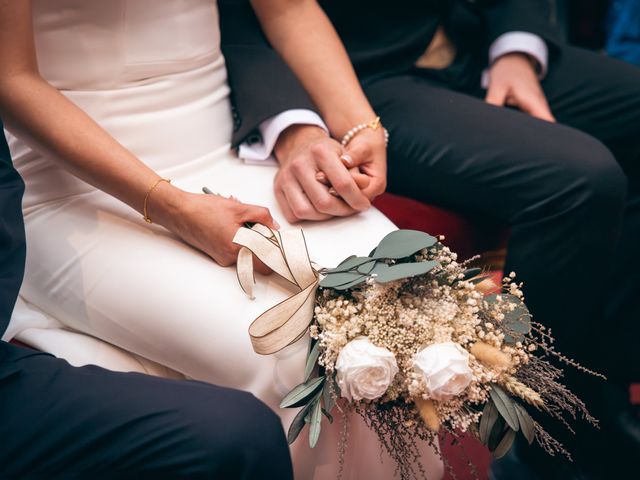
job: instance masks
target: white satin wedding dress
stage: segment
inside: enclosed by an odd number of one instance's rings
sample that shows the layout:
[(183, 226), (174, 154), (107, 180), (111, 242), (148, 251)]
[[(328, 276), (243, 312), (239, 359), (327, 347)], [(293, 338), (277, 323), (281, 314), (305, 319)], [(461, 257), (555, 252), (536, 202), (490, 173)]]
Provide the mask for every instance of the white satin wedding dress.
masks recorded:
[[(109, 196), (72, 176), (47, 157), (8, 133), (15, 164), (27, 183), (24, 204), (28, 245), (27, 270), (19, 306), (9, 329), (18, 339), (71, 360), (74, 364), (93, 363), (112, 369), (144, 371), (160, 375), (188, 377), (250, 391), (280, 414), (286, 429), (296, 412), (277, 407), (284, 393), (301, 381), (308, 342), (304, 339), (271, 357), (254, 354), (246, 330), (252, 319), (293, 292), (274, 277), (258, 277), (254, 302), (245, 296), (238, 285), (234, 268), (221, 268), (208, 257), (181, 242), (160, 227), (147, 225), (136, 212)], [(216, 3), (210, 0), (33, 0), (34, 25), (38, 59), (42, 75), (159, 174), (184, 189), (198, 193), (204, 185), (223, 195), (233, 195), (244, 202), (268, 206), (283, 228), (289, 228), (278, 209), (272, 190), (275, 167), (246, 165), (230, 151), (232, 120), (224, 59), (221, 53)], [(303, 225), (312, 259), (320, 265), (332, 266), (349, 254), (366, 254), (394, 225), (374, 209), (351, 218)], [(384, 454), (381, 458), (378, 439), (355, 417), (350, 419), (350, 434), (344, 479), (391, 479), (396, 465)], [(337, 446), (341, 421), (325, 425), (318, 446), (311, 451), (304, 435), (291, 447), (297, 479), (333, 479), (337, 471)], [(425, 447), (423, 461), (432, 479), (440, 477), (442, 466), (434, 451)]]

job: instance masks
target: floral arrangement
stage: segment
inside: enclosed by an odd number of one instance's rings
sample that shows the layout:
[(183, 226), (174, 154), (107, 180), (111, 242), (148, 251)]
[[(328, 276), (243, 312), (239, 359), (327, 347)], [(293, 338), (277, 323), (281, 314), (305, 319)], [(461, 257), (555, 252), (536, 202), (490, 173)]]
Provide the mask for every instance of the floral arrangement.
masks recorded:
[[(499, 457), (508, 451), (517, 435), (522, 434), (530, 444), (536, 442), (550, 454), (570, 454), (528, 413), (532, 409), (549, 415), (569, 426), (565, 414), (574, 419), (580, 416), (595, 424), (582, 401), (559, 382), (563, 372), (548, 360), (554, 358), (592, 374), (599, 375), (554, 351), (552, 333), (542, 325), (533, 321), (525, 304), (522, 290), (513, 273), (504, 278), (501, 287), (489, 282), (481, 269), (469, 267), (471, 261), (458, 263), (457, 256), (438, 239), (425, 233), (409, 230), (398, 230), (387, 235), (367, 257), (350, 256), (333, 269), (317, 269), (317, 284), (310, 301), (313, 305), (307, 326), (311, 341), (303, 382), (282, 399), (281, 408), (301, 408), (288, 430), (288, 441), (293, 442), (308, 424), (310, 446), (314, 447), (319, 437), (324, 416), (331, 423), (335, 413), (357, 412), (377, 434), (383, 447), (396, 462), (401, 478), (424, 476), (419, 457), (418, 442), (423, 441), (435, 445), (439, 434), (446, 432), (456, 437), (468, 431)], [(276, 231), (266, 236), (275, 245), (283, 247), (283, 238)], [(345, 431), (340, 448), (341, 458), (346, 447)], [(249, 248), (251, 242), (238, 242)]]

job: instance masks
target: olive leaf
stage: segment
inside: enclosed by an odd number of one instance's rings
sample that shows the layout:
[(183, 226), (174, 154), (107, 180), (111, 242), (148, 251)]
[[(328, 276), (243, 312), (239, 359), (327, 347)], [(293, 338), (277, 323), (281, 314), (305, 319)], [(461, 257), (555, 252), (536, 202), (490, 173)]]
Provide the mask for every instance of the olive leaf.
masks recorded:
[(506, 429), (509, 428), (502, 417), (499, 415), (494, 425), (489, 434), (487, 446), (492, 453), (497, 447), (497, 446), (502, 439), (505, 433)]
[(498, 411), (494, 403), (491, 398), (489, 398), (482, 412), (479, 425), (479, 439), (484, 445), (488, 446), (490, 434), (495, 424), (499, 417)]
[(524, 407), (517, 403), (515, 403), (515, 408), (521, 432), (531, 446), (535, 438), (535, 425), (533, 420), (527, 412)]
[(477, 268), (471, 268), (467, 269), (463, 272), (463, 276), (462, 280), (465, 281), (473, 278), (481, 274), (483, 269), (475, 267)]
[(322, 408), (322, 412), (327, 418), (330, 424), (334, 423), (333, 422), (333, 416), (324, 408)]
[(355, 280), (367, 278), (361, 274), (357, 273), (349, 272), (341, 272), (339, 273), (329, 273), (320, 281), (319, 286), (327, 288), (332, 288), (353, 282)]
[(319, 346), (319, 341), (316, 341), (310, 351), (308, 355), (305, 367), (304, 374), (304, 381), (306, 382), (309, 378), (315, 366), (320, 353)]
[(324, 383), (325, 377), (321, 376), (316, 378), (310, 379), (303, 383), (295, 387), (284, 397), (280, 404), (280, 408), (294, 408), (305, 404), (306, 401), (319, 391)]
[(313, 403), (313, 407), (311, 407), (310, 421), (309, 440), (309, 444), (311, 448), (315, 447), (319, 438), (321, 428), (322, 412), (319, 396)]
[(514, 402), (504, 390), (496, 384), (491, 384), (492, 388), (489, 393), (498, 411), (512, 430), (517, 432), (519, 429), (519, 424)]
[(370, 256), (375, 259), (380, 259), (384, 258), (391, 259), (395, 259), (404, 258), (416, 253), (425, 248), (431, 247), (438, 242), (436, 238), (423, 232), (412, 230), (397, 230), (390, 233), (383, 238)]
[(339, 388), (335, 380), (335, 376), (331, 376), (325, 383), (322, 391), (324, 408), (330, 413), (333, 409), (335, 405), (335, 401), (333, 396), (332, 391), (337, 394)]
[(493, 452), (494, 458), (498, 459), (504, 456), (510, 449), (513, 443), (516, 436), (516, 432), (509, 427), (504, 435)]
[(305, 420), (310, 410), (313, 403), (311, 402), (301, 409), (294, 418), (288, 430), (287, 437), (288, 444), (291, 445), (295, 441), (306, 424)]
[(376, 275), (375, 280), (379, 283), (386, 283), (402, 279), (425, 274), (440, 264), (435, 261), (426, 261), (424, 262), (402, 263), (390, 266)]
[(373, 260), (369, 257), (361, 257), (353, 256), (346, 259), (336, 267), (325, 271), (328, 273), (334, 273), (347, 272), (352, 270), (364, 264), (371, 262)]

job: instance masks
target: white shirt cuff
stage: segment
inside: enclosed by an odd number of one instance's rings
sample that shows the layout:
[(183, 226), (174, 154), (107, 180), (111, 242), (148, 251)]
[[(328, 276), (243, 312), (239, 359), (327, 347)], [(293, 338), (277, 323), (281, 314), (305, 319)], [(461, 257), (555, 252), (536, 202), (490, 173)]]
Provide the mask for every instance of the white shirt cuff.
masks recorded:
[[(539, 77), (541, 80), (546, 74), (548, 66), (548, 48), (544, 40), (537, 35), (532, 33), (519, 31), (504, 33), (496, 39), (489, 48), (489, 64), (491, 65), (502, 56), (511, 53), (524, 53), (532, 57), (538, 62), (540, 68)], [(488, 88), (489, 81), (488, 71), (484, 70), (482, 78), (482, 88)]]
[(317, 113), (306, 109), (292, 109), (281, 113), (262, 122), (258, 127), (258, 133), (250, 137), (239, 146), (238, 155), (242, 159), (247, 163), (259, 163), (265, 165), (278, 164), (272, 153), (279, 136), (284, 130), (293, 125), (314, 125), (324, 129), (328, 133), (328, 128)]

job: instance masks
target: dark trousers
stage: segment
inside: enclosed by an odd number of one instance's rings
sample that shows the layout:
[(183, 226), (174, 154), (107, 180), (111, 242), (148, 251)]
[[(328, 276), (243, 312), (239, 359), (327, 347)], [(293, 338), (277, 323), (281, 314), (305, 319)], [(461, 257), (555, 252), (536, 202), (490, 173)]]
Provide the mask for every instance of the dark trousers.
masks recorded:
[(526, 300), (536, 320), (552, 328), (557, 338), (557, 348), (589, 366), (606, 370), (611, 378), (623, 384), (640, 379), (638, 355), (640, 348), (640, 198), (640, 68), (576, 48), (567, 47), (553, 57), (542, 85), (558, 124), (547, 123), (510, 108), (497, 108), (484, 102), (479, 76), (487, 61), (464, 53), (445, 71), (416, 70), (372, 82), (366, 86), (367, 94), (391, 135), (389, 150), (389, 191), (502, 224), (510, 228), (506, 272), (515, 271), (525, 285)]
[(250, 394), (194, 381), (175, 381), (131, 373), (116, 373), (92, 366), (77, 368), (49, 355), (0, 343), (0, 353), (6, 356), (0, 381), (0, 478), (27, 479), (31, 478), (116, 479), (142, 478), (235, 479), (291, 479), (292, 472), (288, 449), (279, 417)]
[[(562, 380), (585, 400), (593, 413), (603, 421), (601, 434), (577, 420), (578, 434), (573, 436), (545, 421), (545, 427), (562, 440), (577, 459), (600, 459), (608, 444), (624, 452), (613, 433), (616, 408), (610, 402), (612, 391), (624, 403), (624, 393), (630, 382), (640, 380), (640, 89), (640, 68), (573, 47), (566, 47), (550, 59), (549, 72), (541, 84), (558, 123), (547, 123), (510, 108), (497, 108), (482, 101), (486, 92), (480, 88), (480, 74), (486, 66), (485, 55), (461, 54), (450, 68), (440, 71), (418, 69), (366, 83), (366, 93), (391, 134), (389, 148), (389, 191), (505, 225), (510, 231), (505, 272), (515, 271), (524, 284), (525, 298), (536, 320), (551, 328), (557, 340), (555, 348), (585, 365), (606, 372), (610, 382), (593, 379), (564, 365), (568, 377)], [(550, 459), (525, 448), (531, 464), (548, 464)]]

